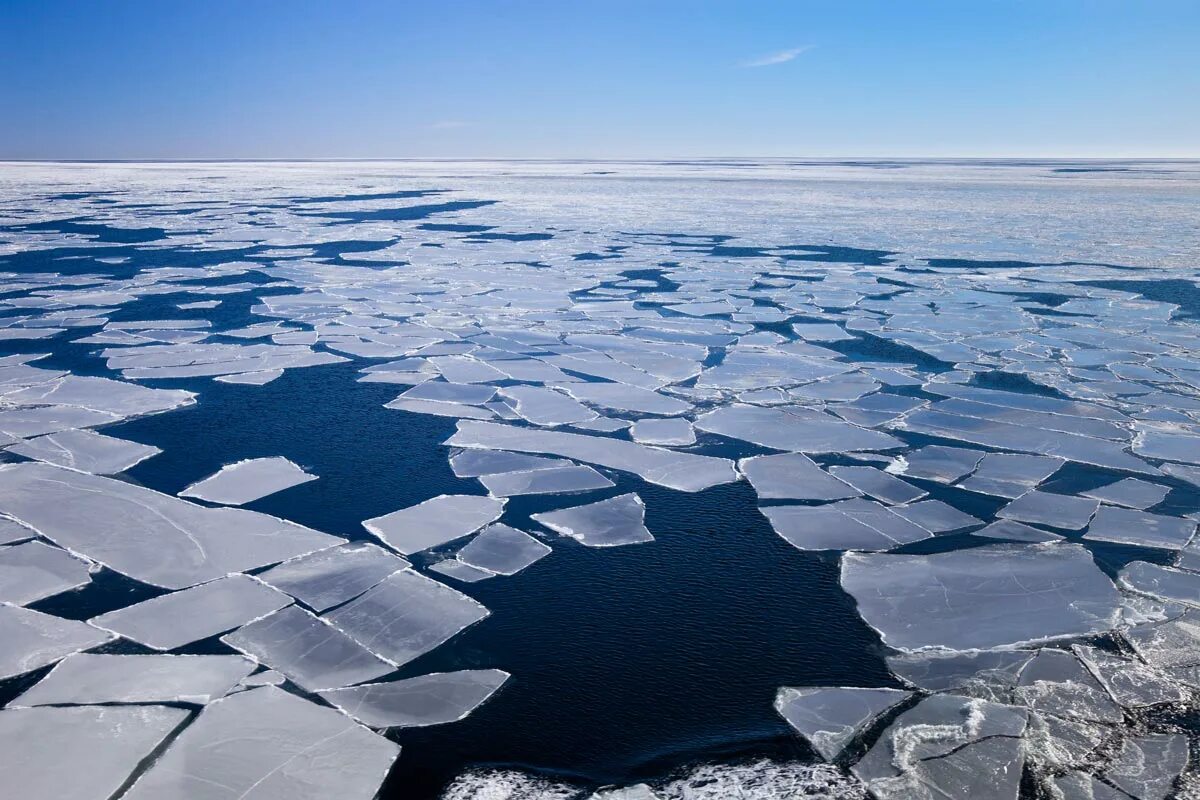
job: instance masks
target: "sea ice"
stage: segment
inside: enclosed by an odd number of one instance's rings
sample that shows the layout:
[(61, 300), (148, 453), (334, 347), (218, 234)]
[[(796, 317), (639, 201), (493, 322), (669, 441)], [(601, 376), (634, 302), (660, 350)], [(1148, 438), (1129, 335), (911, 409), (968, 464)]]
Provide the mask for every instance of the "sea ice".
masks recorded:
[(435, 725), (458, 721), (466, 717), (495, 693), (509, 677), (508, 673), (495, 669), (476, 669), (425, 675), (398, 681), (364, 685), (320, 693), (322, 697), (358, 721), (373, 728), (399, 728)]
[(819, 687), (794, 688), (783, 687), (778, 692), (775, 702), (775, 710), (828, 761), (834, 760), (852, 739), (863, 731), (867, 725), (886, 711), (907, 699), (912, 693), (907, 691), (885, 688)]
[(476, 495), (441, 495), (423, 502), (379, 517), (366, 520), (361, 524), (369, 531), (398, 552), (407, 555), (441, 545), (467, 535), (497, 520), (503, 513), (506, 500)]
[(28, 458), (88, 473), (110, 475), (122, 472), (148, 458), (162, 452), (159, 448), (108, 436), (87, 430), (66, 430), (24, 441), (12, 446), (8, 450)]
[(493, 497), (558, 493), (582, 492), (612, 487), (614, 483), (591, 467), (580, 465), (570, 465), (554, 468), (484, 475), (478, 479)]
[(863, 493), (878, 500), (892, 505), (912, 502), (926, 496), (927, 492), (912, 485), (881, 470), (867, 466), (834, 466), (829, 468), (829, 473)]
[(750, 457), (739, 462), (738, 467), (754, 488), (760, 499), (785, 499), (819, 501), (831, 501), (861, 496), (862, 492), (826, 472), (808, 457), (799, 453), (788, 453), (776, 455)]
[(179, 496), (192, 497), (223, 505), (241, 505), (288, 488), (317, 479), (283, 456), (244, 460), (223, 466), (218, 472), (189, 486), (180, 492)]
[(696, 439), (695, 432), (691, 423), (681, 418), (671, 418), (667, 419), (644, 419), (634, 423), (630, 429), (630, 436), (634, 441), (642, 444), (672, 446), (687, 446), (695, 443)]
[(296, 598), (318, 612), (322, 612), (362, 594), (396, 571), (409, 567), (409, 562), (373, 544), (357, 542), (313, 553), (290, 560), (257, 575), (260, 580)]
[(653, 537), (644, 523), (645, 506), (638, 494), (628, 493), (590, 504), (531, 515), (531, 519), (558, 533), (571, 537), (585, 545), (596, 547), (618, 546), (653, 541)]
[(1111, 541), (1144, 546), (1178, 550), (1186, 546), (1196, 531), (1196, 522), (1189, 519), (1153, 514), (1143, 511), (1103, 505), (1096, 513), (1084, 537), (1090, 540)]
[(0, 680), (23, 674), (52, 664), (67, 656), (101, 645), (115, 638), (112, 634), (84, 623), (65, 619), (7, 604), (0, 604)]
[(787, 409), (740, 405), (722, 407), (701, 416), (695, 422), (696, 427), (705, 431), (783, 451), (813, 453), (831, 453), (886, 449), (900, 447), (904, 444), (888, 434), (859, 427), (822, 412), (799, 408)]
[(998, 517), (1029, 523), (1042, 524), (1057, 528), (1071, 530), (1080, 530), (1087, 526), (1099, 507), (1099, 501), (1093, 499), (1029, 490), (996, 513)]
[(39, 541), (31, 541), (26, 543), (0, 548), (0, 602), (23, 606), (54, 595), (84, 586), (90, 582), (89, 564), (61, 549), (47, 545)]
[(513, 575), (531, 565), (551, 552), (551, 548), (525, 532), (497, 523), (484, 529), (457, 553), (458, 560), (474, 568), (501, 575)]

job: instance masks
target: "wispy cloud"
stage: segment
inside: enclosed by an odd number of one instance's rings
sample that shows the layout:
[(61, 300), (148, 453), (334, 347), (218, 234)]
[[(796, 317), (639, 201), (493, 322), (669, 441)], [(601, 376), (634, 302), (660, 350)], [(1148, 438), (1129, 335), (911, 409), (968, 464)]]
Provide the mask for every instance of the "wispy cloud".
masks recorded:
[(740, 67), (747, 68), (752, 68), (768, 66), (786, 63), (791, 61), (800, 55), (812, 49), (812, 45), (808, 45), (779, 51), (741, 62)]

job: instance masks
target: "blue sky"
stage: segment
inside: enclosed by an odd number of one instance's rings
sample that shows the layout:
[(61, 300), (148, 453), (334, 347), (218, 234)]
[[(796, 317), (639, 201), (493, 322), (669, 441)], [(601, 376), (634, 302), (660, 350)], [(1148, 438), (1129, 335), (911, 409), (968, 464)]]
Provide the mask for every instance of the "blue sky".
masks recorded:
[(860, 2), (711, 2), (559, 0), (555, 2), (355, 2), (181, 0), (80, 2), (0, 0), (0, 158), (580, 157), (763, 156), (1200, 156), (1200, 3), (1195, 0), (991, 2), (987, 0)]

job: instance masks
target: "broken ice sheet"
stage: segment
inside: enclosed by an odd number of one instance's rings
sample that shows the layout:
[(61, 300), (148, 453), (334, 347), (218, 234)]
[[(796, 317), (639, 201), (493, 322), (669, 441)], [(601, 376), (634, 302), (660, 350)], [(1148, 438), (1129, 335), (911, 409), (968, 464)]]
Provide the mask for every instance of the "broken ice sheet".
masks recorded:
[(260, 386), (275, 380), (283, 375), (283, 369), (274, 369), (214, 376), (214, 380), (221, 383)]
[(0, 604), (0, 680), (19, 675), (50, 665), (66, 656), (98, 646), (115, 638), (112, 634), (89, 625), (10, 605)]
[(930, 445), (908, 453), (898, 459), (893, 467), (889, 467), (888, 471), (900, 475), (946, 483), (952, 483), (974, 471), (985, 455), (985, 451), (936, 445)]
[(888, 668), (897, 676), (916, 687), (933, 692), (964, 689), (977, 686), (993, 686), (1006, 689), (1015, 685), (1021, 670), (1035, 654), (1029, 651), (1007, 650), (975, 651), (964, 653), (927, 650), (887, 657)]
[(395, 665), (400, 666), (437, 647), (461, 631), (488, 616), (489, 611), (477, 601), (443, 584), (407, 569), (395, 573), (357, 598), (326, 614), (325, 619), (367, 649)]
[(464, 583), (474, 583), (496, 577), (497, 574), (471, 566), (455, 558), (448, 558), (428, 566), (428, 570)]
[(326, 622), (293, 604), (254, 621), (220, 638), (223, 643), (285, 675), (300, 687), (312, 692), (344, 687), (380, 677), (392, 671), (393, 667)]
[(51, 405), (84, 409), (126, 417), (162, 412), (194, 403), (196, 395), (191, 391), (151, 388), (132, 383), (99, 377), (83, 377), (71, 375), (46, 384), (41, 384), (6, 394), (5, 398), (15, 403), (31, 405)]
[(902, 555), (848, 552), (842, 557), (841, 587), (856, 599), (860, 615), (880, 633), (887, 645), (903, 650), (937, 647), (961, 650), (997, 648), (1107, 631), (1119, 620), (1120, 596), (1112, 583), (1095, 565), (1088, 551), (1079, 545), (1062, 543), (1045, 545), (1003, 544), (930, 555)]
[(224, 505), (241, 505), (287, 488), (318, 479), (283, 456), (243, 460), (224, 466), (216, 473), (191, 485), (180, 492), (179, 496), (192, 497)]
[(35, 799), (107, 800), (116, 795), (138, 767), (170, 733), (187, 719), (187, 710), (155, 706), (90, 707), (7, 709), (0, 712), (0, 764), (8, 796)]
[(823, 506), (781, 505), (759, 507), (761, 511), (767, 517), (775, 532), (791, 544), (801, 550), (862, 550), (871, 551), (886, 550), (929, 537), (929, 532), (895, 515), (883, 505), (868, 503), (853, 505), (836, 504)]
[(520, 385), (501, 388), (501, 394), (508, 399), (518, 415), (531, 423), (542, 426), (554, 426), (588, 421), (596, 418), (598, 414), (584, 406), (572, 397), (549, 388), (535, 386)]
[(869, 466), (833, 466), (829, 468), (829, 473), (871, 497), (889, 504), (900, 504), (914, 501), (926, 496), (927, 492), (885, 472)]
[(551, 548), (525, 532), (497, 523), (484, 529), (457, 553), (457, 559), (471, 567), (495, 574), (512, 575), (526, 568), (550, 553)]
[(416, 385), (402, 393), (398, 399), (413, 400), (421, 400), (468, 405), (481, 405), (492, 399), (498, 390), (494, 387), (476, 384), (459, 384), (436, 381), (431, 381)]
[(1111, 783), (1139, 800), (1164, 800), (1172, 790), (1176, 780), (1186, 767), (1189, 759), (1188, 737), (1182, 734), (1153, 734), (1125, 740), (1121, 749), (1104, 774)]
[(468, 478), (510, 472), (530, 471), (558, 467), (568, 466), (572, 463), (563, 459), (553, 459), (519, 453), (512, 453), (488, 450), (465, 450), (450, 458), (451, 469), (458, 478)]
[(696, 427), (705, 431), (779, 450), (794, 452), (825, 453), (888, 449), (904, 446), (902, 442), (882, 432), (861, 428), (825, 413), (802, 408), (784, 408), (735, 405), (720, 408), (699, 417), (695, 423)]
[(252, 511), (228, 508), (207, 508), (122, 481), (84, 474), (45, 464), (29, 463), (0, 466), (0, 509), (30, 526), (52, 542), (152, 586), (182, 588), (343, 543), (342, 539)]
[(259, 581), (243, 575), (233, 575), (187, 589), (158, 597), (97, 616), (90, 623), (157, 650), (169, 650), (222, 633), (270, 613), (291, 603), (291, 598)]
[(37, 532), (14, 520), (8, 517), (0, 516), (0, 545), (8, 544), (32, 538), (36, 536)]
[(696, 440), (695, 432), (691, 423), (681, 418), (672, 418), (668, 419), (644, 419), (634, 423), (630, 430), (630, 436), (634, 441), (644, 444), (672, 446), (684, 446), (694, 444)]
[(474, 495), (441, 495), (423, 502), (379, 517), (366, 520), (362, 523), (365, 528), (401, 554), (408, 555), (461, 538), (497, 520), (502, 515), (506, 501), (498, 498)]
[(1066, 462), (1061, 458), (1021, 454), (987, 453), (974, 473), (959, 484), (959, 488), (990, 495), (1009, 498), (1016, 498), (1037, 486), (1052, 475)]
[(1031, 490), (1017, 498), (998, 512), (997, 517), (1029, 523), (1043, 524), (1052, 527), (1069, 530), (1079, 530), (1086, 527), (1099, 506), (1099, 501), (1092, 499)]
[(1037, 653), (1022, 670), (1013, 698), (1025, 706), (1045, 714), (1080, 720), (1119, 724), (1123, 719), (1121, 710), (1097, 680), (1074, 655), (1063, 650), (1044, 648)]
[(918, 502), (896, 506), (891, 509), (894, 513), (933, 533), (944, 533), (980, 525), (982, 521), (943, 502), (936, 500), (923, 500)]
[(580, 465), (570, 465), (561, 467), (538, 470), (485, 475), (480, 477), (480, 481), (492, 496), (501, 497), (542, 494), (582, 492), (612, 487), (614, 483), (591, 467)]
[(778, 691), (775, 702), (775, 710), (828, 761), (834, 760), (851, 740), (863, 731), (867, 725), (887, 710), (906, 700), (912, 693), (908, 691), (887, 688), (809, 687), (800, 688), (784, 687)]
[(362, 594), (396, 571), (409, 567), (409, 562), (373, 544), (356, 542), (316, 552), (290, 560), (257, 575), (260, 580), (296, 598), (319, 613)]
[(223, 696), (255, 669), (254, 662), (238, 655), (108, 655), (80, 653), (68, 657), (59, 663), (38, 683), (9, 704), (9, 708), (48, 705), (79, 705), (121, 703), (185, 703), (203, 705)]
[(435, 725), (458, 721), (466, 717), (495, 693), (509, 677), (508, 673), (495, 669), (479, 669), (425, 675), (403, 680), (359, 686), (320, 693), (322, 697), (358, 721), (373, 728), (399, 728)]
[(1118, 577), (1119, 584), (1124, 588), (1164, 600), (1183, 603), (1195, 607), (1200, 607), (1200, 574), (1174, 569), (1140, 561), (1134, 561), (1126, 565), (1121, 571)]
[(778, 455), (749, 457), (739, 462), (738, 467), (754, 488), (760, 499), (786, 499), (820, 501), (829, 501), (861, 496), (860, 491), (826, 472), (808, 457), (798, 452)]
[(125, 800), (324, 800), (372, 800), (400, 751), (397, 745), (361, 727), (342, 714), (269, 686), (234, 694), (207, 706), (124, 796)]
[(1077, 656), (1100, 682), (1111, 697), (1126, 708), (1135, 708), (1165, 703), (1180, 702), (1187, 699), (1187, 694), (1179, 684), (1141, 662), (1092, 647), (1074, 645), (1073, 650)]
[(675, 415), (685, 413), (691, 410), (691, 405), (679, 399), (666, 396), (650, 389), (621, 383), (577, 382), (555, 387), (566, 392), (576, 399), (594, 405), (615, 410), (664, 415)]
[(1172, 517), (1136, 510), (1103, 505), (1096, 513), (1083, 538), (1091, 540), (1098, 540), (1175, 550), (1185, 547), (1195, 533), (1197, 522), (1184, 518)]
[(636, 493), (628, 493), (590, 504), (531, 515), (531, 519), (558, 533), (575, 539), (584, 545), (596, 547), (618, 546), (653, 541), (653, 537), (644, 524), (645, 505)]
[(128, 441), (86, 430), (67, 430), (20, 442), (8, 448), (9, 451), (35, 460), (94, 474), (110, 475), (122, 472), (148, 458), (162, 452), (159, 448)]
[(84, 586), (91, 581), (89, 564), (61, 549), (49, 546), (39, 541), (31, 541), (26, 543), (0, 548), (0, 601), (23, 606), (57, 594)]
[(1062, 535), (1049, 532), (1012, 520), (1001, 519), (971, 533), (971, 535), (988, 538), (1003, 539), (1019, 542), (1038, 543), (1063, 540)]
[(1133, 478), (1125, 478), (1117, 482), (1086, 491), (1080, 494), (1108, 503), (1138, 510), (1144, 510), (1160, 503), (1169, 492), (1169, 487), (1151, 483)]

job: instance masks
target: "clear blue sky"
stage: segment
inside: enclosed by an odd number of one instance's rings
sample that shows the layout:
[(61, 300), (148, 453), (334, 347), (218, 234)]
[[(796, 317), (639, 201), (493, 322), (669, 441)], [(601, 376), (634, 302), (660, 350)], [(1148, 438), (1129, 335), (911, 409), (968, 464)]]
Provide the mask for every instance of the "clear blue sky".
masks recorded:
[(0, 0), (0, 158), (443, 157), (650, 157), (740, 155), (789, 156), (1200, 156), (1200, 3), (1195, 0), (1114, 0), (807, 2), (604, 0), (417, 2), (227, 0)]

